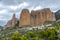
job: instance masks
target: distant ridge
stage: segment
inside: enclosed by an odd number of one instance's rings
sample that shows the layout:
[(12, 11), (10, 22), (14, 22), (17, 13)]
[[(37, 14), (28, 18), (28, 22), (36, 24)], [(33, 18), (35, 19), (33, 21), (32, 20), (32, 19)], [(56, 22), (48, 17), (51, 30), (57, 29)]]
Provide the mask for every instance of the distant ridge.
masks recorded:
[(60, 11), (59, 9), (56, 13), (55, 11), (56, 20), (59, 20), (60, 18)]

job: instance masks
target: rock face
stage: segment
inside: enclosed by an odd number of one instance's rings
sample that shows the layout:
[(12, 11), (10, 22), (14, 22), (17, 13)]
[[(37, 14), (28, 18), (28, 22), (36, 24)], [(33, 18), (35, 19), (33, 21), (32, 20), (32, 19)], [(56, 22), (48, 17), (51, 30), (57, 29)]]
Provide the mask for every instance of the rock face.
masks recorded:
[(15, 26), (17, 22), (17, 20), (15, 14), (13, 14), (12, 21), (12, 26)]
[(55, 13), (52, 13), (51, 20), (52, 21), (56, 21)]
[[(35, 11), (31, 11), (31, 23), (33, 26), (37, 26), (44, 23), (45, 21), (55, 21), (55, 16), (53, 15), (49, 8), (45, 8), (45, 9)], [(54, 20), (53, 20), (53, 19), (54, 19)]]
[(14, 13), (13, 16), (11, 20), (9, 20), (5, 26), (8, 27), (12, 27), (16, 25), (17, 21)]
[(10, 19), (5, 26), (6, 27), (11, 27), (12, 25), (12, 21)]
[(19, 26), (29, 25), (36, 26), (43, 24), (45, 23), (43, 22), (50, 21), (55, 21), (55, 16), (51, 11), (49, 8), (47, 8), (40, 10), (35, 10), (37, 11), (32, 10), (30, 14), (29, 11), (26, 9), (22, 10), (21, 17), (20, 16)]
[[(55, 16), (55, 14), (51, 12), (52, 11), (48, 8), (47, 8), (40, 10), (35, 10), (37, 11), (32, 10), (31, 13), (30, 13), (28, 9), (23, 9), (21, 13), (19, 21), (18, 20), (19, 27), (26, 26), (30, 26), (28, 25), (33, 26), (38, 26), (44, 24), (44, 22), (49, 21), (56, 21)], [(9, 21), (8, 22), (6, 26), (11, 27), (12, 25), (12, 27), (16, 25), (17, 23), (17, 21), (14, 13), (13, 16), (11, 20)]]
[(56, 20), (60, 20), (60, 11), (59, 9), (56, 13), (55, 11)]
[(21, 14), (19, 22), (19, 27), (24, 26), (30, 25), (30, 14), (28, 9), (23, 9), (21, 13)]

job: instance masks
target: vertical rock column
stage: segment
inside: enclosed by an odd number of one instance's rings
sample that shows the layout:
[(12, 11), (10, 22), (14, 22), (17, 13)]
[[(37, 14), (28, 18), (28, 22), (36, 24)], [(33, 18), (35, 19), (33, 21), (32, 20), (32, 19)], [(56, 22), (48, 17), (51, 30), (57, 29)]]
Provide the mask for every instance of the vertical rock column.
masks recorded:
[(46, 21), (51, 21), (52, 12), (50, 12), (52, 11), (48, 8), (45, 9), (46, 17)]
[(31, 22), (29, 21), (31, 21), (30, 16), (29, 10), (27, 9), (23, 9), (21, 13), (19, 23), (19, 27), (30, 25)]
[(16, 23), (17, 23), (15, 14), (13, 14), (12, 21), (12, 27), (16, 25)]

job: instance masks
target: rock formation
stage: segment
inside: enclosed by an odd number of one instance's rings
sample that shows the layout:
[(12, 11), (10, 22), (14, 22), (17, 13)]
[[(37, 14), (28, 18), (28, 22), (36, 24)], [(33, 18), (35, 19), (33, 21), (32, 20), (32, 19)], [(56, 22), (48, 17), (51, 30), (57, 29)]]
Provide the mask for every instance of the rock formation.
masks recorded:
[(15, 26), (17, 22), (17, 20), (15, 14), (13, 14), (12, 21), (12, 26)]
[(60, 11), (59, 9), (56, 13), (55, 11), (56, 20), (60, 20)]
[[(54, 21), (55, 19), (55, 16), (54, 16), (49, 8), (45, 8), (45, 9), (35, 11), (31, 11), (31, 23), (33, 26), (37, 26), (44, 23), (45, 21)], [(54, 20), (53, 20), (53, 19), (54, 19)]]
[[(41, 10), (37, 10), (35, 11), (33, 10), (32, 9), (31, 14), (28, 9), (23, 9), (21, 13), (19, 21), (18, 20), (19, 27), (26, 26), (38, 26), (42, 24), (44, 24), (44, 22), (49, 21), (56, 21), (55, 17), (55, 13), (54, 15), (49, 8), (46, 8)], [(8, 20), (7, 26), (12, 27), (10, 26), (15, 26), (17, 24), (17, 20), (15, 16), (15, 14), (13, 14), (13, 16), (11, 20), (9, 22)]]
[(13, 16), (11, 20), (9, 20), (5, 26), (8, 27), (12, 27), (16, 25), (17, 21), (14, 13)]
[(23, 9), (21, 13), (19, 23), (19, 27), (24, 26), (30, 25), (30, 14), (28, 9)]
[(6, 27), (11, 27), (12, 25), (12, 21), (10, 19), (5, 26)]

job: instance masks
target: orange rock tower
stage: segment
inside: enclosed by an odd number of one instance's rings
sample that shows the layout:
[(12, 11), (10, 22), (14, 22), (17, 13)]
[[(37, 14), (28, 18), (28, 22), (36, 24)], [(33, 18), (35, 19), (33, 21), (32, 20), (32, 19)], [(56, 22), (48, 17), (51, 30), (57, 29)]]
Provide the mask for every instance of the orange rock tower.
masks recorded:
[(55, 19), (53, 20), (54, 17), (50, 9), (48, 8), (47, 8), (40, 10), (35, 10), (37, 11), (32, 10), (30, 14), (28, 10), (29, 9), (23, 9), (20, 17), (19, 26), (29, 25), (36, 26), (43, 24), (45, 23), (43, 22), (50, 21), (55, 21)]
[(24, 26), (30, 25), (30, 19), (31, 21), (30, 16), (30, 14), (28, 9), (23, 9), (21, 13), (20, 19), (19, 22), (19, 27)]

